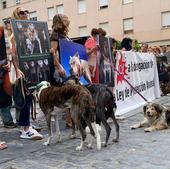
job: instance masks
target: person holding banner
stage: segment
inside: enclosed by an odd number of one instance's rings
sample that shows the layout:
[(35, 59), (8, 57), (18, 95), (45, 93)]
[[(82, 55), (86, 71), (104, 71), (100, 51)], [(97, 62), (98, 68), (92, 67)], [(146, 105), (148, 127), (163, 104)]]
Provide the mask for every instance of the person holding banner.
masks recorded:
[[(21, 109), (20, 111), (18, 125), (20, 125), (22, 129), (22, 131), (20, 137), (21, 138), (28, 139), (39, 140), (43, 138), (44, 137), (40, 134), (34, 129), (30, 126), (30, 114), (31, 98), (30, 94), (26, 91), (25, 91), (21, 93), (24, 93), (25, 95), (24, 104)], [(21, 78), (20, 82), (24, 80), (21, 79), (24, 79), (24, 75), (22, 71), (19, 69), (18, 54), (17, 56), (16, 45), (17, 45), (15, 39), (14, 34), (12, 38), (11, 37), (12, 49), (12, 57), (14, 66), (16, 71), (16, 75), (17, 79)], [(28, 10), (25, 10), (19, 7), (18, 7), (13, 11), (12, 18), (12, 19), (21, 20), (28, 20)]]
[(133, 42), (131, 38), (123, 38), (123, 40), (121, 42), (121, 50), (124, 51), (128, 51), (132, 50), (132, 42)]
[(101, 36), (105, 37), (107, 33), (104, 29), (100, 28), (98, 28), (99, 37), (100, 36)]
[(96, 36), (100, 34), (99, 33), (98, 29), (94, 28), (91, 31), (91, 37), (90, 37), (86, 40), (85, 45), (88, 57), (88, 59), (89, 69), (91, 73), (92, 83), (98, 83), (98, 75), (97, 60), (97, 54), (98, 46), (96, 40)]
[(53, 18), (52, 31), (52, 33), (50, 37), (51, 48), (50, 51), (52, 55), (54, 67), (55, 68), (54, 72), (54, 76), (55, 81), (52, 82), (52, 84), (57, 85), (61, 83), (66, 77), (66, 73), (63, 67), (60, 63), (60, 58), (59, 53), (60, 55), (59, 46), (59, 39), (64, 39), (69, 40), (68, 35), (69, 30), (69, 26), (70, 22), (67, 16), (65, 15), (60, 14), (56, 14)]
[[(50, 83), (53, 85), (60, 85), (66, 78), (66, 73), (63, 67), (60, 63), (60, 58), (59, 53), (60, 55), (59, 44), (59, 39), (63, 39), (70, 40), (68, 37), (69, 27), (70, 22), (67, 16), (62, 14), (57, 14), (53, 17), (52, 32), (52, 33), (50, 37), (50, 41), (51, 47), (50, 51), (52, 55), (53, 61), (54, 66), (53, 77)], [(72, 127), (72, 121), (70, 111), (66, 111), (66, 126), (68, 127)]]

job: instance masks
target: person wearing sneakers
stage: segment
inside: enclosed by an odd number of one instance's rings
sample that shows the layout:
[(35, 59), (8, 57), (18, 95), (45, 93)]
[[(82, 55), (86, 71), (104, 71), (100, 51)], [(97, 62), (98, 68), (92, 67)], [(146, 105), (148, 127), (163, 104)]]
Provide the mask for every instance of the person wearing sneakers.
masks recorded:
[[(21, 138), (28, 139), (39, 140), (43, 138), (44, 137), (40, 134), (34, 129), (30, 126), (30, 111), (31, 101), (31, 97), (29, 93), (30, 92), (25, 91), (24, 93), (25, 95), (24, 99), (24, 103), (20, 110), (19, 117), (18, 125), (21, 126), (22, 131), (20, 137)], [(24, 76), (23, 72), (19, 69), (18, 65), (18, 58), (16, 48), (17, 43), (16, 45), (14, 34), (12, 39), (11, 37), (12, 49), (12, 58), (14, 66), (16, 71), (16, 75), (17, 79), (20, 79), (19, 83), (22, 83)], [(13, 12), (12, 17), (10, 18), (17, 20), (28, 20), (28, 14), (29, 14), (28, 10), (25, 10), (20, 7), (17, 7)]]

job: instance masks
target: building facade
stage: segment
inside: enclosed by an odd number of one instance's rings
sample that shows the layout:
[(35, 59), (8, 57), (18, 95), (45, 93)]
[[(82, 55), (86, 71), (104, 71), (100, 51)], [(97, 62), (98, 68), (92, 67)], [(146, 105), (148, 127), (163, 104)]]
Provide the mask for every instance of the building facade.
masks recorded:
[(0, 17), (1, 23), (5, 20), (11, 16), (13, 10), (17, 7), (22, 7), (30, 11), (30, 19), (41, 21), (47, 21), (49, 29), (51, 28), (53, 16), (57, 13), (63, 13), (67, 15), (71, 21), (70, 26), (70, 30), (69, 35), (71, 38), (85, 36), (90, 35), (91, 28), (98, 27), (102, 27), (107, 31), (107, 35), (115, 38), (116, 39), (120, 40), (124, 37), (130, 37), (136, 39), (140, 42), (148, 42), (151, 46), (158, 45), (170, 45), (170, 0), (0, 0)]

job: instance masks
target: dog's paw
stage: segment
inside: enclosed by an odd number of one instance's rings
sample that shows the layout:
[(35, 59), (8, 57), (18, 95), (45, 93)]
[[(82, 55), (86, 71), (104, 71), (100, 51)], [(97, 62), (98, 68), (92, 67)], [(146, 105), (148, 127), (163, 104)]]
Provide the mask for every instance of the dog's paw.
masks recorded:
[(98, 145), (97, 146), (97, 150), (101, 150), (101, 144), (100, 144)]
[(82, 147), (81, 146), (77, 146), (76, 149), (76, 151), (82, 151)]
[(118, 142), (120, 140), (116, 139), (113, 139), (112, 142)]
[(46, 146), (50, 145), (48, 141), (46, 142), (45, 142), (42, 144)]
[(103, 142), (101, 143), (102, 147), (106, 147), (107, 146), (106, 142)]
[(134, 125), (129, 127), (132, 129), (134, 129), (138, 128), (138, 125)]
[(92, 149), (92, 144), (89, 143), (87, 146), (87, 148)]
[(70, 137), (70, 139), (75, 139), (76, 138), (76, 134), (71, 134)]
[(62, 143), (62, 139), (60, 138), (59, 137), (56, 141), (56, 143)]
[(145, 128), (144, 131), (146, 132), (150, 132), (153, 131), (149, 128)]

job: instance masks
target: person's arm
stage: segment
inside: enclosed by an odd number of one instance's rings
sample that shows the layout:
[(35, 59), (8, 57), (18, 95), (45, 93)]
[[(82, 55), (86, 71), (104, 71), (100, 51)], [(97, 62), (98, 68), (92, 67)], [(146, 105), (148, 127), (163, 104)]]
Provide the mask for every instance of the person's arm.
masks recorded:
[(9, 71), (10, 71), (10, 64), (8, 63), (2, 66), (4, 69), (4, 70)]
[(59, 60), (58, 49), (57, 51), (58, 47), (58, 42), (56, 41), (51, 41), (51, 47), (50, 51), (52, 55), (53, 59), (54, 65), (60, 75), (63, 76), (65, 75), (65, 71), (61, 64), (60, 64)]
[(97, 45), (92, 48), (91, 49), (87, 48), (86, 51), (86, 52), (88, 56), (92, 54), (92, 53), (97, 51), (98, 49), (99, 51), (99, 45)]

